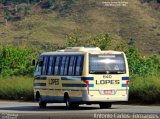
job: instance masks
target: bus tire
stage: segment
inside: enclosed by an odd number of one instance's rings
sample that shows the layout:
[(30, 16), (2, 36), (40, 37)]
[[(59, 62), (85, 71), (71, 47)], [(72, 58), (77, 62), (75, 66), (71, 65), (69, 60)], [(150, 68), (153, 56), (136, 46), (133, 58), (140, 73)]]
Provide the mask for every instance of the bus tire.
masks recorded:
[(101, 103), (99, 104), (101, 109), (107, 109), (111, 108), (112, 104), (113, 103)]
[(66, 109), (71, 109), (72, 107), (72, 102), (71, 104), (70, 99), (68, 95), (65, 97)]
[(41, 97), (39, 100), (39, 107), (42, 108), (46, 108), (47, 103), (44, 101), (42, 101)]
[(65, 97), (66, 109), (73, 109), (78, 108), (79, 104), (73, 103), (71, 102), (69, 96), (68, 95)]

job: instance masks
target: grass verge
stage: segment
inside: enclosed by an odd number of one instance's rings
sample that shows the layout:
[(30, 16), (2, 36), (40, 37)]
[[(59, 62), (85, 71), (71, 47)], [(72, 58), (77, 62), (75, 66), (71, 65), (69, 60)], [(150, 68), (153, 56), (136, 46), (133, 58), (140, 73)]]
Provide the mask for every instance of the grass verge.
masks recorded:
[(160, 103), (160, 75), (155, 75), (157, 76), (150, 76), (146, 77), (136, 76), (132, 77), (131, 81), (130, 82), (130, 97), (129, 102), (134, 103), (132, 102), (137, 103), (143, 104), (141, 103), (147, 104), (145, 103), (149, 104), (153, 104)]
[(12, 77), (4, 78), (0, 78), (0, 99), (10, 99), (8, 100), (12, 99), (13, 101), (13, 99), (16, 100), (33, 100), (33, 85), (32, 87), (33, 78), (29, 77), (26, 77), (20, 76), (18, 77)]

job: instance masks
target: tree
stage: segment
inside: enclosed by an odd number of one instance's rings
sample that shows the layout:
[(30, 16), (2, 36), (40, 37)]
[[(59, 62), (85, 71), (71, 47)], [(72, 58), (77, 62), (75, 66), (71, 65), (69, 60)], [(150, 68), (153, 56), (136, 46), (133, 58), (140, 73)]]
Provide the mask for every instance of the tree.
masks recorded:
[(8, 11), (4, 11), (3, 14), (4, 20), (5, 18), (6, 26), (8, 22), (8, 21), (11, 17), (11, 13)]

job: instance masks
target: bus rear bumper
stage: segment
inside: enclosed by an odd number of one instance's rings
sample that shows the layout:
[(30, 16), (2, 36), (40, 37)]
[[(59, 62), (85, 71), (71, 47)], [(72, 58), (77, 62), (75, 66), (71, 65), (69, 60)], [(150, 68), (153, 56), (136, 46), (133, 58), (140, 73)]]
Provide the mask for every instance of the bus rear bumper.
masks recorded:
[(83, 93), (82, 100), (85, 102), (122, 102), (120, 101), (124, 102), (122, 101), (128, 101), (129, 96), (129, 92), (125, 93), (123, 91), (123, 94), (113, 95), (101, 95), (98, 93), (96, 93), (92, 94), (94, 93), (89, 94), (85, 91), (83, 91), (82, 95)]
[(103, 97), (92, 97), (88, 96), (88, 98), (83, 98), (82, 100), (85, 102), (93, 102), (91, 101), (96, 102), (118, 102), (121, 101), (119, 102), (124, 101), (128, 101), (128, 97), (127, 96), (125, 97), (111, 97), (107, 96)]

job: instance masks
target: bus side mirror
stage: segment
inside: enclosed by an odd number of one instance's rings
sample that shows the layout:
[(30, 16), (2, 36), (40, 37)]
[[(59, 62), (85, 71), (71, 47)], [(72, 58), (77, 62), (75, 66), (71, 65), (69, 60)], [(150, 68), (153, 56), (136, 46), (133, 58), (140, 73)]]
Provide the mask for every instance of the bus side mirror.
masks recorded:
[(32, 66), (35, 66), (36, 62), (35, 64), (35, 60), (32, 60)]

